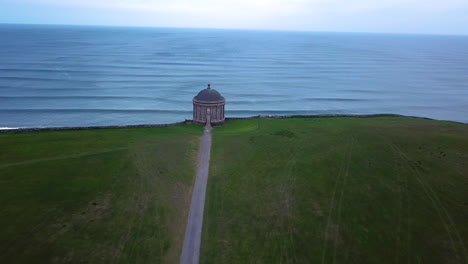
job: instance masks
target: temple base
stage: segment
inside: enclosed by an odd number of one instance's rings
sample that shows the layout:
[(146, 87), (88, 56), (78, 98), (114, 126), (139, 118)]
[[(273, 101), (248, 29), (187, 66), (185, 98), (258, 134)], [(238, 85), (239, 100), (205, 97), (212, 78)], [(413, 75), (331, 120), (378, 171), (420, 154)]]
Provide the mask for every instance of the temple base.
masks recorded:
[[(223, 121), (215, 121), (217, 122), (212, 121), (211, 124), (213, 126), (219, 126), (224, 124), (225, 122), (225, 120), (221, 120)], [(204, 125), (206, 124), (206, 121), (201, 121), (193, 120), (193, 122), (197, 124)]]

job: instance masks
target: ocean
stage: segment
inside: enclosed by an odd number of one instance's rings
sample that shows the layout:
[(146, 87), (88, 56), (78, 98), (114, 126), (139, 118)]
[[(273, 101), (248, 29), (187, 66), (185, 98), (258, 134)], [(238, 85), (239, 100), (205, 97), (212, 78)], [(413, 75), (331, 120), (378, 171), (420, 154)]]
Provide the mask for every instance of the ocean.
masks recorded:
[(0, 128), (120, 125), (169, 123), (191, 119), (193, 97), (209, 83), (226, 98), (226, 117), (238, 117), (261, 115), (334, 114), (369, 114), (390, 113), (464, 122), (468, 122), (468, 36), (344, 33), (187, 29), (35, 25), (0, 25)]

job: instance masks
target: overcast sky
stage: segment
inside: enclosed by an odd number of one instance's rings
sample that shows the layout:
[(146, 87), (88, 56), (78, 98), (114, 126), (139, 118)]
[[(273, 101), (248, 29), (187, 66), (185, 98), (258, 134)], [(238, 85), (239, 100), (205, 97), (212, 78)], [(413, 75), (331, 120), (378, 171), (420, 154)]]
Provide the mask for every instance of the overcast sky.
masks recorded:
[(0, 0), (0, 23), (103, 25), (204, 28), (254, 29), (320, 31), (359, 32), (429, 33), (442, 34), (468, 34), (468, 0)]

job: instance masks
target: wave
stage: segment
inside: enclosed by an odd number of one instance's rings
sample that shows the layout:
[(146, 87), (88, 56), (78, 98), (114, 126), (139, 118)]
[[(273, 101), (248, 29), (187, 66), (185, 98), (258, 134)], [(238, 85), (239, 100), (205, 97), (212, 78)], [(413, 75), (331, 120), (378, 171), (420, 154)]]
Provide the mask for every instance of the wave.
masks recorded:
[(242, 97), (253, 98), (251, 97), (260, 98), (268, 98), (270, 97), (283, 98), (285, 97), (284, 93), (283, 95), (279, 94), (273, 94), (259, 93), (255, 94), (239, 93), (235, 93), (223, 92), (223, 96), (226, 98), (231, 97)]
[[(0, 100), (72, 100), (144, 100), (164, 102), (184, 103), (190, 102), (190, 99), (184, 98), (176, 99), (172, 99), (159, 96), (129, 96), (123, 95), (119, 96), (105, 95), (100, 96), (88, 95), (72, 95), (54, 96), (32, 95), (21, 96), (15, 95), (13, 96), (0, 96)], [(269, 95), (253, 95), (249, 96), (257, 99), (233, 100), (228, 100), (227, 104), (239, 105), (242, 104), (256, 104), (260, 105), (264, 104), (281, 103), (287, 103), (304, 101), (309, 102), (318, 102), (322, 101), (329, 102), (354, 102), (377, 101), (380, 99), (351, 98), (306, 98), (272, 99), (272, 98), (280, 98), (285, 96), (279, 96), (277, 97)]]
[(214, 77), (219, 76), (219, 73), (203, 74), (199, 73), (189, 72), (190, 73), (178, 74), (134, 74), (97, 74), (92, 75), (80, 76), (67, 75), (62, 78), (46, 77), (41, 77), (25, 76), (21, 77), (13, 76), (0, 76), (0, 79), (6, 80), (19, 81), (34, 81), (57, 82), (75, 82), (98, 83), (118, 83), (122, 82), (141, 83), (149, 82), (153, 83), (161, 78), (210, 78)]
[[(127, 61), (118, 62), (116, 61), (111, 61), (108, 63), (95, 63), (91, 62), (86, 64), (77, 63), (69, 64), (64, 64), (75, 68), (79, 68), (84, 69), (88, 68), (111, 69), (117, 69), (128, 70), (126, 69), (142, 70), (146, 69), (150, 70), (154, 70), (156, 66), (160, 65), (163, 66), (187, 66), (206, 67), (213, 66), (212, 60), (205, 63), (183, 62), (173, 62), (169, 61), (165, 62), (158, 62), (148, 61), (137, 63), (130, 63)], [(20, 67), (20, 69), (30, 69), (24, 66), (33, 66), (42, 68), (47, 67), (56, 67), (56, 63), (50, 62), (43, 62), (45, 61), (37, 62), (26, 61), (22, 62), (13, 62), (9, 65), (13, 66)]]
[(310, 101), (329, 101), (346, 102), (356, 102), (371, 101), (375, 101), (375, 99), (354, 98), (304, 98), (301, 100)]
[(26, 113), (150, 113), (173, 114), (183, 114), (192, 113), (192, 110), (172, 110), (150, 109), (75, 109), (69, 108), (71, 109), (63, 108), (62, 109), (56, 108), (38, 108), (36, 109), (0, 109), (0, 113), (19, 113), (17, 112)]
[(333, 109), (331, 110), (226, 110), (226, 116), (243, 116), (266, 115), (305, 115), (326, 114), (340, 114), (349, 113), (349, 110), (339, 109)]
[(21, 81), (39, 81), (48, 82), (52, 81), (57, 82), (73, 82), (90, 83), (94, 83), (94, 81), (92, 80), (80, 80), (72, 79), (66, 78), (68, 79), (50, 78), (30, 77), (22, 77), (4, 76), (0, 76), (0, 79), (4, 80)]
[[(112, 100), (156, 100), (160, 101), (183, 102), (190, 102), (190, 99), (183, 100), (186, 98), (176, 99), (171, 99), (163, 97), (157, 96), (112, 96), (104, 95), (100, 96), (78, 95), (50, 96), (34, 95), (16, 96), (0, 96), (0, 99), (45, 99), (56, 100), (79, 99)], [(264, 99), (254, 100), (250, 99), (242, 100), (227, 100), (228, 104), (238, 104), (253, 103), (257, 104), (274, 103), (288, 102), (303, 101), (309, 101), (352, 102), (376, 101), (380, 99), (351, 98), (301, 98), (279, 99), (270, 99), (271, 97), (276, 98), (284, 98), (284, 96), (260, 95), (252, 95), (248, 97), (262, 98)]]
[[(102, 88), (95, 85), (119, 85), (123, 84), (126, 86), (130, 86), (136, 83), (136, 86), (144, 84), (145, 85), (155, 85), (154, 87), (158, 87), (155, 84), (157, 82), (161, 83), (161, 81), (173, 81), (173, 79), (182, 78), (186, 78), (190, 75), (185, 76), (159, 75), (161, 76), (155, 76), (155, 78), (165, 78), (163, 79), (137, 79), (139, 78), (131, 79), (116, 79), (98, 80), (91, 78), (79, 78), (81, 79), (73, 78), (51, 78), (29, 77), (4, 77), (0, 76), (0, 80), (21, 81), (31, 83), (35, 85), (39, 83), (43, 85), (56, 84), (58, 83), (63, 84), (76, 84), (87, 85), (91, 87), (98, 88)], [(202, 78), (205, 79), (209, 77), (213, 77), (213, 75), (206, 76), (200, 75), (191, 75), (191, 79), (194, 80)], [(114, 88), (119, 88), (118, 86)]]
[[(161, 87), (158, 87), (154, 85), (136, 85), (130, 86), (127, 84), (126, 86), (106, 87), (99, 87), (92, 85), (88, 87), (76, 87), (72, 85), (69, 86), (65, 88), (66, 87), (54, 87), (56, 88), (48, 87), (40, 87), (20, 86), (21, 90), (44, 91), (75, 91), (77, 90), (94, 91), (98, 89), (101, 90), (118, 90), (125, 89), (123, 90), (130, 89), (149, 89), (153, 90)], [(16, 92), (18, 87), (19, 86), (10, 86), (0, 85), (0, 89), (15, 89)]]
[[(89, 109), (45, 108), (37, 108), (35, 109), (0, 109), (0, 112), (7, 113), (14, 113), (18, 112), (25, 113), (130, 113), (134, 114), (147, 113), (174, 114), (191, 114), (193, 109), (187, 110), (180, 110), (176, 109), (172, 110), (152, 109)], [(336, 113), (344, 113), (349, 112), (349, 109), (341, 109), (319, 110), (276, 110), (268, 109), (248, 110), (237, 109), (235, 110), (226, 110), (226, 115), (236, 115), (240, 114), (257, 115), (261, 114), (270, 115), (282, 115), (305, 114), (313, 114)]]
[(177, 99), (171, 98), (167, 98), (152, 96), (93, 96), (77, 95), (55, 96), (36, 96), (32, 95), (22, 96), (18, 96), (0, 96), (0, 100), (17, 100), (21, 102), (23, 100), (36, 100), (40, 101), (51, 100), (93, 100), (97, 101), (102, 100), (112, 100), (116, 101), (121, 100), (135, 101), (135, 103), (139, 103), (136, 101), (148, 101), (156, 103), (165, 103), (182, 104), (191, 102), (191, 98), (183, 98)]
[(91, 99), (104, 100), (125, 99), (140, 99), (155, 100), (159, 100), (163, 101), (167, 99), (161, 97), (143, 96), (90, 96), (78, 95), (56, 96), (40, 96), (28, 95), (26, 96), (0, 96), (0, 99), (20, 99), (18, 100), (24, 99), (28, 99), (57, 100), (78, 99)]
[[(270, 99), (268, 95), (264, 95), (263, 99), (254, 100), (256, 99), (236, 100), (227, 100), (227, 104), (239, 105), (246, 104), (256, 104), (260, 105), (267, 104), (283, 103), (302, 102), (322, 102), (320, 101), (327, 102), (359, 102), (374, 101), (378, 101), (378, 99), (353, 98), (301, 98), (279, 99)], [(256, 96), (252, 96), (255, 98), (260, 98)], [(283, 97), (285, 96), (280, 96)]]
[[(222, 71), (218, 67), (228, 65), (233, 69), (245, 69), (247, 72), (253, 69), (276, 70), (282, 70), (287, 66), (300, 66), (307, 65), (309, 70), (313, 70), (316, 73), (344, 73), (348, 71), (354, 72), (357, 70), (361, 70), (375, 67), (375, 65), (369, 62), (363, 62), (355, 61), (351, 62), (331, 63), (326, 60), (314, 60), (314, 64), (307, 60), (294, 60), (290, 58), (278, 65), (274, 65), (274, 61), (267, 60), (263, 61), (256, 60), (234, 60), (230, 58), (226, 58), (223, 60), (211, 60), (204, 62), (174, 62), (169, 60), (165, 61), (142, 61), (130, 62), (126, 60), (118, 61), (110, 61), (106, 63), (96, 63), (92, 62), (84, 64), (79, 63), (69, 64), (63, 64), (64, 68), (56, 67), (57, 63), (43, 62), (34, 62), (28, 61), (11, 63), (9, 68), (0, 68), (0, 72), (43, 72), (48, 73), (59, 72), (82, 73), (91, 73), (89, 74), (103, 73), (110, 74), (118, 71), (139, 70), (137, 71), (146, 70), (150, 72), (160, 69), (166, 69), (169, 67), (173, 69), (181, 68), (195, 70), (206, 70), (207, 67), (211, 68), (210, 71)], [(99, 72), (82, 69), (99, 69)]]

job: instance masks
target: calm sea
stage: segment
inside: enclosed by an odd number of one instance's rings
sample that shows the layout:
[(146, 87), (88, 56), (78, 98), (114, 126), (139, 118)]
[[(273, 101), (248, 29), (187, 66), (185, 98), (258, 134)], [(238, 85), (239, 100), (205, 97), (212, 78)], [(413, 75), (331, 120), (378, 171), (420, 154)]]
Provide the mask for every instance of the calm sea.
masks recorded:
[(392, 113), (468, 122), (468, 36), (448, 36), (342, 33), (320, 33), (184, 29), (10, 25), (0, 25), (0, 127), (39, 127), (62, 126), (116, 125), (176, 122), (191, 118), (192, 98), (210, 82), (227, 99), (226, 114), (231, 117), (259, 115), (322, 114), (357, 114)]

